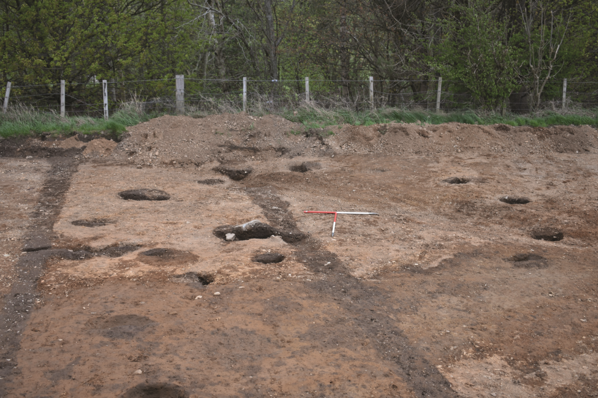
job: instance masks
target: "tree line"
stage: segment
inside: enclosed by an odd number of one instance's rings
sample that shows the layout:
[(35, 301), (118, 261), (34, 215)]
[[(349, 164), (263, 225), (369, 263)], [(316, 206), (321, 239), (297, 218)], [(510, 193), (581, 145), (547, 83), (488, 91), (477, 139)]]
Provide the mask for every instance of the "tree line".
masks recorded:
[(451, 91), (469, 96), (476, 105), (488, 110), (503, 111), (509, 108), (509, 99), (525, 97), (526, 106), (533, 110), (539, 107), (543, 97), (560, 89), (563, 77), (587, 81), (598, 80), (598, 3), (593, 0), (2, 0), (0, 7), (0, 80), (17, 85), (37, 85), (39, 93), (55, 90), (56, 82), (83, 83), (105, 79), (111, 82), (160, 79), (182, 74), (187, 78), (221, 79), (217, 89), (224, 93), (233, 89), (225, 80), (247, 77), (258, 80), (296, 81), (297, 90), (304, 76), (328, 81), (329, 88), (349, 97), (355, 94), (357, 80), (366, 80), (369, 75), (384, 85), (384, 91), (391, 93), (411, 92), (415, 101), (422, 101), (440, 75), (451, 84)]

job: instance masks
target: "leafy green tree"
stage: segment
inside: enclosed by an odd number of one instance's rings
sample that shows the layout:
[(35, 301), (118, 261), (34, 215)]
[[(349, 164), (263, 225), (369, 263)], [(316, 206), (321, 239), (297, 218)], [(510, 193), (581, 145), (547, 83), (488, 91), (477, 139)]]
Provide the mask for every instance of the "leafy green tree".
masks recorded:
[(478, 104), (489, 110), (505, 110), (508, 97), (518, 85), (519, 69), (522, 63), (521, 58), (521, 53), (513, 44), (513, 33), (509, 26), (508, 17), (499, 18), (499, 2), (495, 0), (468, 0), (466, 4), (455, 4), (451, 7), (450, 12), (442, 21), (443, 37), (438, 47), (439, 59), (432, 59), (431, 63), (440, 73), (443, 77), (460, 82), (469, 90)]

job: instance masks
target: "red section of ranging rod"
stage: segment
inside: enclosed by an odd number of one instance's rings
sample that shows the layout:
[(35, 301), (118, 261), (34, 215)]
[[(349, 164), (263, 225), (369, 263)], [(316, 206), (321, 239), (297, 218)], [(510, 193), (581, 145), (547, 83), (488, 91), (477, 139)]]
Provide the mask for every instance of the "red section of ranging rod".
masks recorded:
[(326, 214), (333, 214), (335, 215), (333, 223), (332, 232), (332, 237), (334, 237), (336, 223), (338, 214), (360, 215), (378, 215), (378, 213), (370, 212), (347, 212), (327, 211), (304, 211), (304, 213)]

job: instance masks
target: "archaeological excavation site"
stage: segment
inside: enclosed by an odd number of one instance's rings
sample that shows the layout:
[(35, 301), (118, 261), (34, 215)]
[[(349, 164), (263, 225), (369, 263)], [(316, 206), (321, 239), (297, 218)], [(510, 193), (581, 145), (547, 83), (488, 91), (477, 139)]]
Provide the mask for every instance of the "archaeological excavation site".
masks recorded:
[(484, 397), (598, 397), (598, 131), (592, 126), (514, 127), (503, 125), (430, 124), (338, 125), (314, 130), (275, 115), (256, 116), (240, 113), (202, 117), (162, 116), (131, 127), (121, 136), (106, 134), (0, 138), (0, 397), (406, 397), (471, 398)]

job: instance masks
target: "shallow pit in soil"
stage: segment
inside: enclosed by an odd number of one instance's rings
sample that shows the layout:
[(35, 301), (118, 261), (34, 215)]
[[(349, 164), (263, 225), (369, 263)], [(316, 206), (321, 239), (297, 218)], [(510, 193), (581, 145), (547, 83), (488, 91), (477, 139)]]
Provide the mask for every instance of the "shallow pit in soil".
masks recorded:
[(564, 238), (564, 234), (560, 231), (556, 229), (550, 228), (544, 228), (540, 229), (532, 230), (531, 237), (536, 240), (553, 241), (559, 241)]
[(285, 256), (279, 253), (263, 253), (265, 254), (256, 255), (253, 259), (254, 263), (255, 262), (266, 264), (280, 263), (281, 262), (285, 259)]
[(219, 238), (227, 241), (257, 239), (266, 239), (272, 236), (280, 235), (279, 231), (267, 224), (255, 220), (244, 224), (235, 226), (226, 225), (217, 227), (213, 230), (213, 234)]
[(227, 176), (232, 180), (236, 181), (240, 181), (246, 178), (253, 171), (252, 168), (246, 167), (248, 168), (233, 168), (224, 166), (220, 166), (213, 169), (215, 171)]
[(512, 204), (527, 204), (531, 202), (528, 198), (522, 197), (505, 196), (498, 199), (503, 203)]
[(513, 262), (514, 266), (518, 268), (547, 268), (548, 264), (547, 259), (539, 255), (532, 253), (521, 253), (513, 256), (507, 259), (507, 261)]
[(127, 200), (144, 201), (162, 201), (170, 199), (170, 195), (162, 190), (154, 189), (138, 189), (134, 190), (130, 190), (119, 192), (119, 196), (123, 199)]
[(147, 384), (140, 384), (130, 389), (121, 396), (123, 398), (188, 398), (189, 394), (185, 390), (178, 386), (171, 384), (162, 383), (154, 384)]
[(458, 185), (462, 184), (466, 184), (471, 181), (470, 180), (466, 178), (455, 177), (451, 177), (442, 181), (449, 184), (456, 184)]
[(189, 272), (184, 274), (175, 276), (175, 278), (182, 282), (187, 282), (195, 284), (199, 284), (203, 286), (209, 285), (215, 281), (214, 275), (206, 273)]
[(289, 168), (290, 171), (304, 173), (309, 171), (312, 170), (321, 168), (320, 164), (316, 162), (303, 162), (303, 163), (295, 165), (291, 165)]
[(167, 248), (156, 248), (143, 252), (139, 253), (137, 259), (145, 264), (157, 266), (177, 266), (182, 264), (186, 264), (194, 262), (198, 260), (198, 256), (190, 252)]
[(199, 180), (198, 183), (204, 185), (211, 185), (209, 186), (215, 185), (224, 184), (225, 181), (220, 179), (207, 179), (203, 180)]
[(77, 226), (81, 226), (93, 228), (94, 227), (98, 227), (105, 226), (110, 224), (114, 224), (117, 222), (115, 221), (110, 219), (104, 218), (93, 218), (89, 219), (83, 219), (72, 221), (71, 224)]

